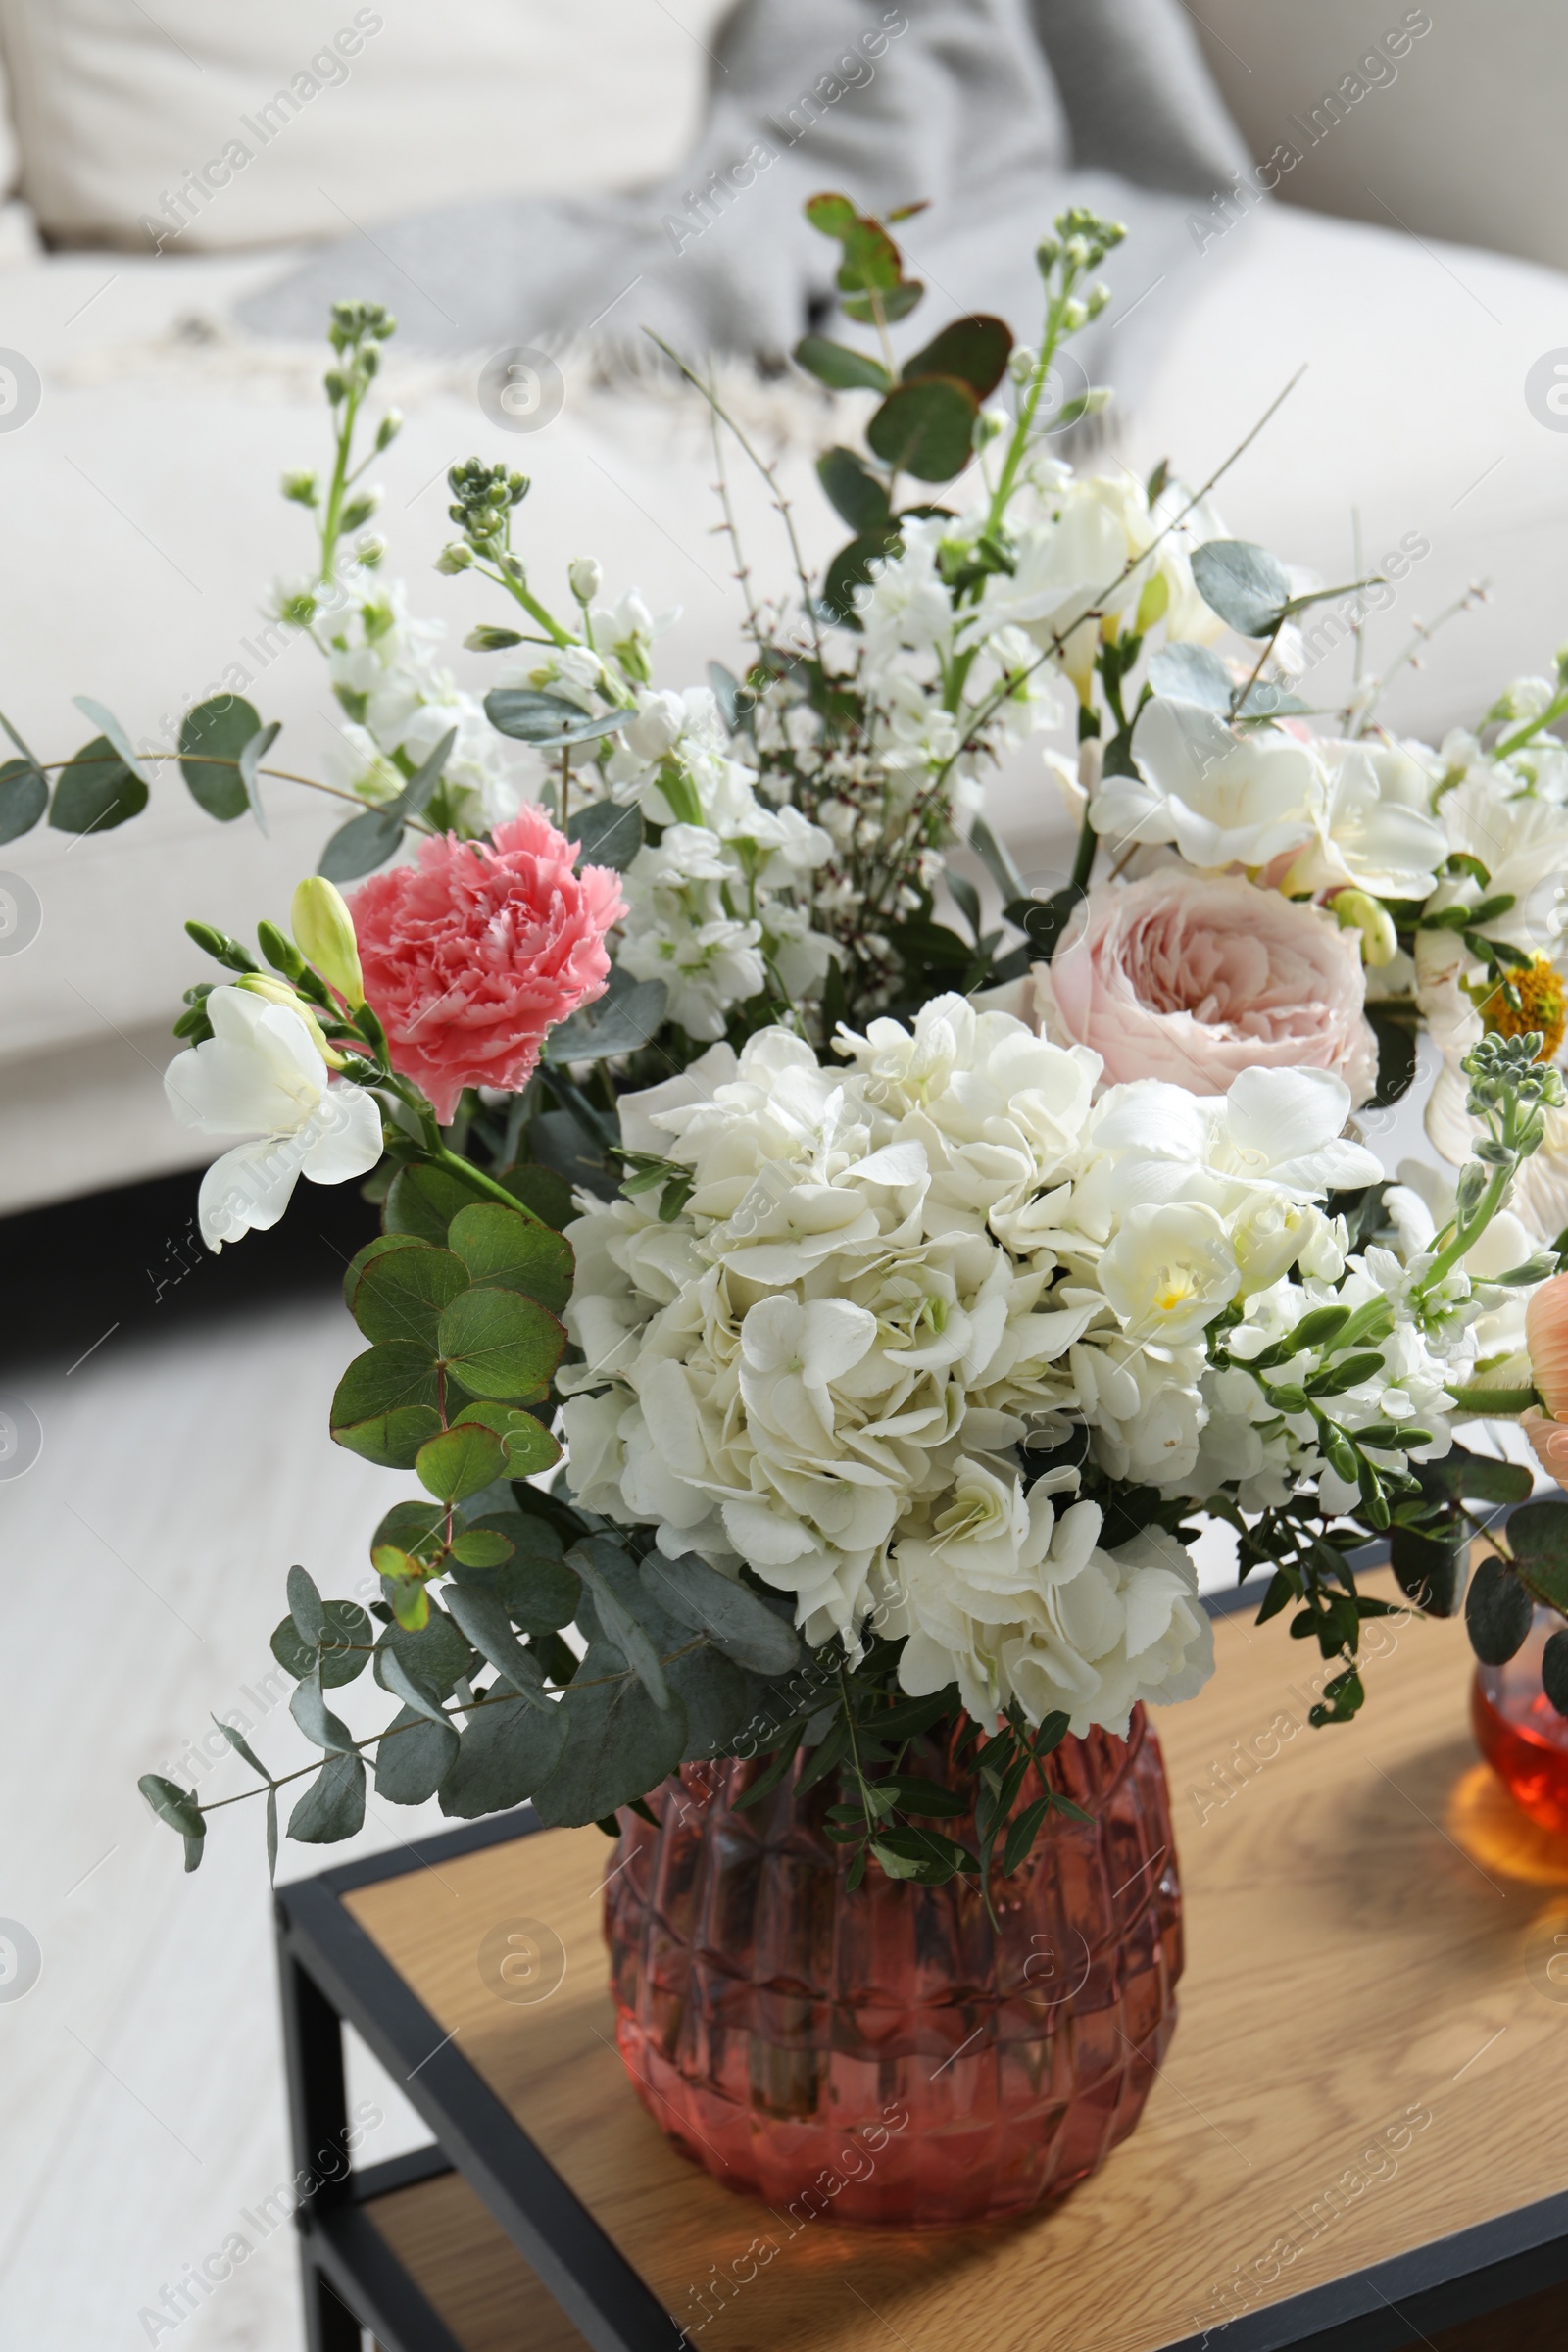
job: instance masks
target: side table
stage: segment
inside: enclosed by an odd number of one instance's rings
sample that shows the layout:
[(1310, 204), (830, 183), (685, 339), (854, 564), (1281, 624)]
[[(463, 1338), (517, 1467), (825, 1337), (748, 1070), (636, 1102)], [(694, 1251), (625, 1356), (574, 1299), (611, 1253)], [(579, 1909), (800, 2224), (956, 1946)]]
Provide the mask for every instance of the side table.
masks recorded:
[[(598, 1831), (540, 1830), (527, 1809), (278, 1888), (277, 1916), (295, 2164), (314, 2183), (299, 2212), (310, 2352), (359, 2352), (362, 2323), (385, 2352), (1383, 2352), (1426, 2342), (1447, 2352), (1542, 2352), (1568, 2342), (1568, 2165), (1559, 2121), (1568, 2075), (1568, 1846), (1533, 1830), (1476, 1755), (1467, 1723), (1471, 1656), (1458, 1624), (1374, 1620), (1365, 1710), (1352, 1726), (1309, 1729), (1317, 1657), (1238, 1609), (1217, 1618), (1218, 1672), (1197, 1701), (1159, 1714), (1181, 1857), (1189, 1946), (1177, 2034), (1139, 2128), (1094, 2179), (1032, 2221), (948, 2234), (843, 2230), (808, 2205), (782, 2213), (727, 2189), (682, 2158), (641, 2110), (615, 2053), (599, 1909), (614, 1851)], [(341, 2024), (352, 2025), (430, 2127), (428, 2148), (332, 2180), (346, 2123)]]

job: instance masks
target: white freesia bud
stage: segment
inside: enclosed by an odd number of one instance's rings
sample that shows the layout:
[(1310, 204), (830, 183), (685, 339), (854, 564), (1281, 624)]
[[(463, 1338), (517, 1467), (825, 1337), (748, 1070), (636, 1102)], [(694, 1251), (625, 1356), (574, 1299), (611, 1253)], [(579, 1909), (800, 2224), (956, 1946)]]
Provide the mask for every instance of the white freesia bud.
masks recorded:
[(1393, 961), (1398, 950), (1397, 934), (1392, 918), (1384, 905), (1364, 892), (1352, 889), (1337, 892), (1331, 905), (1341, 928), (1355, 928), (1360, 932), (1363, 959), (1368, 968), (1379, 968)]
[(588, 606), (599, 593), (603, 578), (602, 569), (598, 562), (591, 558), (576, 559), (568, 565), (568, 581), (573, 598), (581, 605)]
[(1033, 373), (1038, 362), (1038, 353), (1029, 346), (1020, 344), (1011, 351), (1008, 363), (1008, 371), (1013, 381), (1019, 384), (1027, 382)]
[(365, 1001), (364, 983), (352, 914), (338, 888), (322, 875), (312, 875), (298, 883), (291, 906), (291, 923), (296, 946), (318, 974), (356, 1012)]
[(235, 985), (296, 1014), (305, 1024), (315, 1046), (330, 1068), (341, 1069), (346, 1066), (346, 1058), (327, 1040), (312, 1008), (287, 982), (272, 974), (253, 973), (240, 977)]
[(1012, 419), (1007, 411), (1000, 407), (994, 406), (982, 410), (976, 418), (973, 437), (976, 448), (983, 447), (1011, 429)]
[(208, 996), (205, 1006), (215, 1036), (177, 1055), (165, 1074), (166, 1095), (179, 1123), (206, 1134), (253, 1136), (215, 1161), (200, 1185), (199, 1215), (204, 1240), (214, 1251), (252, 1229), (269, 1229), (280, 1221), (301, 1173), (319, 1183), (340, 1183), (368, 1173), (382, 1154), (381, 1114), (374, 1097), (349, 1082), (329, 1084), (327, 1067), (297, 1009), (286, 1008), (258, 991), (221, 985)]

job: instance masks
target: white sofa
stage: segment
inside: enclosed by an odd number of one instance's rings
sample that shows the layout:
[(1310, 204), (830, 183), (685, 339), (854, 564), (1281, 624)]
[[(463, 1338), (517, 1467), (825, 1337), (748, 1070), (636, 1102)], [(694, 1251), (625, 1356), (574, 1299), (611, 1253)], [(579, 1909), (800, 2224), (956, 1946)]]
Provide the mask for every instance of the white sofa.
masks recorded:
[[(1568, 337), (1568, 279), (1538, 264), (1434, 241), (1393, 164), (1385, 192), (1412, 226), (1364, 226), (1275, 202), (1220, 233), (1195, 213), (1192, 298), (1112, 461), (1146, 466), (1167, 453), (1196, 480), (1216, 465), (1298, 366), (1301, 385), (1216, 493), (1228, 526), (1333, 579), (1351, 577), (1351, 507), (1358, 504), (1367, 560), (1419, 543), (1374, 644), (1373, 666), (1406, 629), (1490, 573), (1494, 601), (1440, 636), (1423, 670), (1404, 674), (1388, 707), (1399, 725), (1433, 731), (1479, 713), (1508, 675), (1544, 665), (1568, 629), (1568, 445), (1526, 408), (1530, 365)], [(81, 242), (44, 253), (16, 203), (3, 218), (0, 344), (37, 368), (43, 397), (24, 428), (0, 432), (0, 511), (5, 514), (0, 709), (41, 758), (64, 759), (95, 730), (70, 707), (78, 692), (110, 706), (139, 741), (171, 743), (180, 709), (224, 681), (286, 724), (277, 762), (317, 773), (336, 716), (315, 650), (259, 634), (259, 605), (270, 578), (305, 567), (309, 523), (276, 494), (283, 468), (321, 461), (320, 355), (240, 340), (225, 323), (231, 300), (286, 262), (287, 246), (156, 254)], [(329, 806), (282, 784), (270, 787), (270, 837), (203, 817), (169, 767), (147, 813), (116, 834), (75, 839), (41, 831), (0, 848), (0, 870), (24, 876), (42, 903), (39, 936), (0, 964), (0, 1211), (188, 1164), (193, 1145), (166, 1116), (160, 1081), (180, 990), (203, 968), (179, 928), (192, 912), (238, 932), (280, 905), (329, 830)], [(526, 548), (545, 578), (581, 552), (599, 555), (612, 589), (631, 582), (683, 615), (659, 648), (662, 683), (689, 682), (738, 647), (729, 561), (718, 537), (707, 425), (695, 402), (657, 392), (612, 393), (572, 377), (564, 410), (543, 431), (506, 444), (476, 407), (477, 354), (463, 364), (393, 359), (387, 379), (408, 425), (380, 465), (390, 573), (409, 580), (416, 610), (446, 618), (454, 650), (476, 617), (500, 617), (471, 581), (437, 579), (429, 565), (447, 531), (442, 470), (473, 448), (524, 465), (536, 482), (523, 516)], [(810, 456), (835, 428), (810, 390), (742, 383), (736, 396), (782, 458), (810, 551), (827, 553), (841, 534), (809, 479)], [(1032, 876), (1063, 863), (1060, 815), (1044, 773), (1032, 766), (998, 786), (996, 814)], [(1477, 236), (1494, 231), (1493, 151), (1447, 157), (1445, 222), (1463, 231), (1454, 190), (1470, 187)], [(32, 84), (21, 117), (20, 186), (61, 203), (45, 170), (53, 134)], [(784, 584), (783, 553), (764, 501), (736, 466), (755, 564)], [(1225, 39), (1288, 39), (1281, 13), (1237, 3)], [(1482, 45), (1490, 20), (1472, 0), (1444, 19), (1443, 40)], [(35, 0), (0, 0), (0, 37), (20, 91), (18, 34)], [(1398, 83), (1369, 103), (1420, 107), (1419, 51)], [(696, 85), (691, 60), (662, 57), (674, 97)], [(65, 15), (118, 14), (118, 0), (70, 0)], [(1344, 647), (1313, 671), (1314, 687), (1344, 676)], [(453, 651), (459, 674), (482, 684), (484, 658)], [(595, 55), (595, 73), (615, 83), (613, 44)], [(278, 224), (263, 204), (250, 229), (270, 236)], [(462, 172), (458, 123), (442, 170)], [(306, 205), (297, 228), (329, 226)], [(91, 235), (89, 204), (69, 234)], [(648, 57), (624, 68), (646, 84)]]

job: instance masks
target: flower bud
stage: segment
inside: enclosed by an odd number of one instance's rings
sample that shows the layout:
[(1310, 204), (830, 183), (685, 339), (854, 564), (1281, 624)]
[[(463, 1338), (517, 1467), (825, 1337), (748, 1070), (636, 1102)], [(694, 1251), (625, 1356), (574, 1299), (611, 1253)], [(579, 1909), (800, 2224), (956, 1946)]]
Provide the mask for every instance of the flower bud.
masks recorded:
[(330, 1068), (340, 1069), (346, 1066), (345, 1056), (328, 1042), (313, 1010), (285, 981), (270, 974), (248, 974), (241, 977), (235, 985), (296, 1014), (305, 1025), (316, 1048)]
[(313, 509), (318, 504), (318, 480), (315, 472), (307, 469), (287, 472), (281, 478), (281, 492), (285, 499)]
[(568, 567), (568, 580), (572, 596), (580, 605), (588, 606), (600, 592), (603, 576), (601, 566), (594, 559), (588, 558), (573, 561)]
[(470, 566), (474, 560), (472, 549), (463, 542), (448, 544), (436, 561), (435, 567), (439, 573), (448, 576), (456, 575)]
[(1348, 888), (1334, 894), (1333, 909), (1341, 929), (1354, 927), (1360, 932), (1363, 960), (1368, 968), (1379, 968), (1391, 962), (1397, 953), (1397, 937), (1394, 922), (1385, 906), (1365, 892)]
[(352, 915), (341, 894), (330, 881), (318, 874), (301, 881), (294, 892), (290, 921), (297, 946), (320, 977), (341, 996), (353, 1011), (365, 1003), (364, 983)]
[(401, 431), (404, 421), (402, 412), (390, 407), (381, 419), (375, 438), (376, 452), (384, 451)]
[(1087, 323), (1090, 314), (1087, 304), (1074, 296), (1068, 300), (1063, 309), (1063, 324), (1066, 331), (1070, 333), (1078, 331)]
[(1009, 355), (1008, 371), (1013, 381), (1019, 384), (1026, 383), (1033, 374), (1038, 362), (1038, 353), (1028, 345), (1017, 345)]

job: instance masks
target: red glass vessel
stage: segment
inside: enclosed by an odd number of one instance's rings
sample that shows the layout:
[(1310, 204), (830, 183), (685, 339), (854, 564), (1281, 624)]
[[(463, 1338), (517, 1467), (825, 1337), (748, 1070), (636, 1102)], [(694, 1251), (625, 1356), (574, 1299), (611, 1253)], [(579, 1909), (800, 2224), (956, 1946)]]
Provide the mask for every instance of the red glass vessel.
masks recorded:
[(1545, 1830), (1568, 1836), (1568, 1719), (1557, 1713), (1542, 1687), (1542, 1654), (1546, 1641), (1563, 1623), (1555, 1612), (1537, 1607), (1527, 1641), (1514, 1658), (1501, 1667), (1478, 1666), (1472, 1689), (1472, 1719), (1479, 1746), (1523, 1811)]
[[(782, 2215), (936, 2228), (1028, 2211), (1089, 2175), (1136, 2123), (1173, 2032), (1182, 1956), (1181, 1908), (1165, 1777), (1157, 1741), (1139, 1707), (1124, 1741), (1100, 1732), (1067, 1740), (1046, 1761), (1050, 1784), (1093, 1815), (1092, 1826), (1052, 1814), (1025, 1867), (993, 1886), (1000, 1927), (993, 1928), (973, 1881), (960, 1877), (939, 1887), (890, 1880), (873, 1864), (857, 1890), (846, 1886), (851, 1854), (822, 1835), (827, 1807), (842, 1796), (835, 1774), (797, 1795), (794, 1772), (755, 1808), (734, 1809), (762, 1768), (731, 1759), (687, 1766), (653, 1798), (657, 1827), (626, 1811), (605, 1913), (621, 2054), (645, 2106), (678, 2147), (729, 2185), (766, 2198)], [(956, 1787), (939, 1734), (906, 1766)], [(953, 1818), (940, 1827), (972, 1843), (973, 1820)]]

